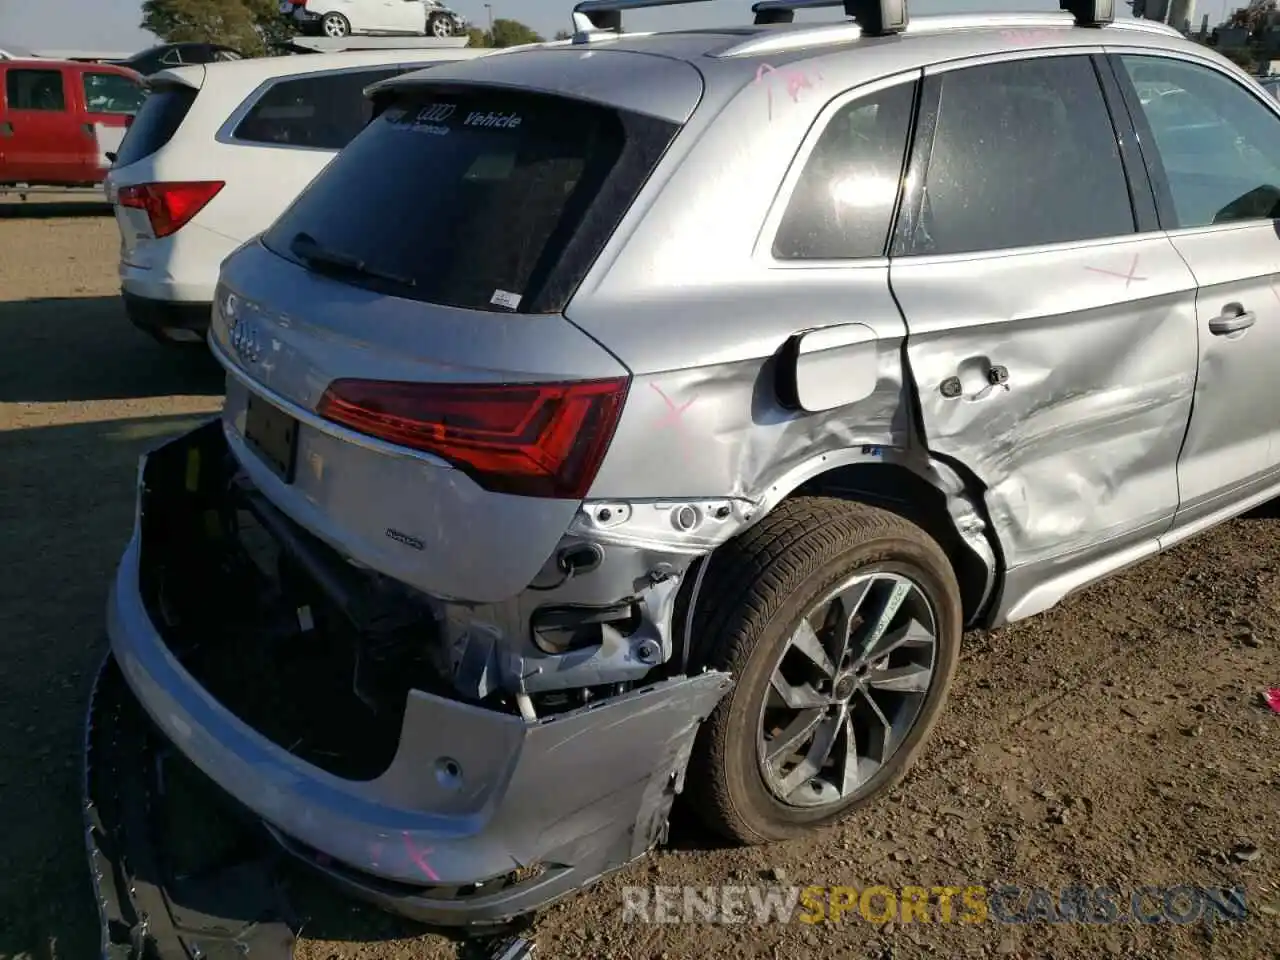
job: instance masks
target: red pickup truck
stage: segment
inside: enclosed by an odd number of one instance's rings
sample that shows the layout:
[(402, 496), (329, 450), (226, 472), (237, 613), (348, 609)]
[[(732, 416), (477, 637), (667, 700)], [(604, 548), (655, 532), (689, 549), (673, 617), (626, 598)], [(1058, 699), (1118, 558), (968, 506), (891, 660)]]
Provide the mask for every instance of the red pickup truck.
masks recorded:
[(90, 187), (102, 183), (110, 164), (107, 154), (115, 150), (146, 96), (146, 90), (138, 73), (113, 65), (38, 59), (0, 61), (0, 190), (16, 186), (39, 187)]

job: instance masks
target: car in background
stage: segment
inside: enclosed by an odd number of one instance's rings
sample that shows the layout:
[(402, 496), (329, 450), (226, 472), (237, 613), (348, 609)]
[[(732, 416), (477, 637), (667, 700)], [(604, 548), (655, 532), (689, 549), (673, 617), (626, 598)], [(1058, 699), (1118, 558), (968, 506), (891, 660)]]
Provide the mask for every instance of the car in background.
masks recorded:
[(208, 42), (185, 42), (159, 45), (140, 52), (129, 58), (118, 61), (119, 65), (129, 68), (144, 76), (148, 76), (161, 70), (174, 67), (245, 59), (245, 55), (232, 47)]
[(427, 48), (272, 57), (183, 67), (160, 72), (147, 80), (151, 93), (118, 152), (105, 184), (122, 238), (119, 268), (123, 300), (131, 323), (165, 343), (201, 343), (205, 337), (220, 263), (225, 257), (268, 226), (369, 120), (371, 107), (362, 92), (372, 83), (435, 64), (493, 54), (491, 50)]
[(300, 32), (320, 34), (334, 39), (356, 34), (424, 35), (442, 38), (465, 34), (470, 26), (467, 19), (438, 0), (283, 0), (280, 10)]
[(133, 71), (116, 65), (37, 59), (11, 59), (0, 61), (0, 189), (92, 187), (102, 183), (110, 164), (109, 154), (115, 150), (147, 96), (141, 77)]

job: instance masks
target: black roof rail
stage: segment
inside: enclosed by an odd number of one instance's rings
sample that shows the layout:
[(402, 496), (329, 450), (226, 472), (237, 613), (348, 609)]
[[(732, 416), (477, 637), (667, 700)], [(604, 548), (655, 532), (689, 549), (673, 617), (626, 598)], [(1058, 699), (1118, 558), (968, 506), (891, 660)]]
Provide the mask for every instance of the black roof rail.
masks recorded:
[(761, 0), (752, 6), (756, 24), (793, 23), (796, 10), (841, 7), (862, 29), (864, 36), (886, 36), (900, 33), (906, 29), (909, 18), (906, 0)]
[[(758, 0), (752, 7), (755, 24), (793, 23), (796, 10), (828, 8), (841, 8), (856, 22), (866, 36), (886, 36), (900, 33), (906, 29), (909, 19), (908, 0)], [(591, 30), (622, 32), (623, 11), (709, 1), (705, 0), (580, 0), (573, 8), (576, 29), (585, 33), (588, 23)], [(1059, 9), (1070, 12), (1079, 26), (1098, 27), (1114, 22), (1116, 0), (1059, 0)]]

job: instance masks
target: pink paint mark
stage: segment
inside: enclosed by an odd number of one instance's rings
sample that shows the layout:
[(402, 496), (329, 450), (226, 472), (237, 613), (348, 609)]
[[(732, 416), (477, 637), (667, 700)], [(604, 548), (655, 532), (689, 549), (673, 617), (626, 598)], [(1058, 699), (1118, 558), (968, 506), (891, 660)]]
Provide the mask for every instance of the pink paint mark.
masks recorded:
[(650, 383), (651, 388), (661, 396), (667, 408), (662, 421), (658, 425), (658, 429), (669, 427), (683, 427), (683, 414), (695, 403), (696, 398), (691, 398), (678, 408), (674, 403), (657, 384)]
[(656, 428), (660, 430), (670, 427), (679, 433), (678, 439), (684, 454), (692, 452), (690, 445), (694, 439), (688, 430), (683, 418), (686, 411), (693, 405), (697, 398), (691, 398), (678, 407), (657, 384), (650, 383), (651, 388), (660, 395), (666, 406), (666, 411)]
[(402, 835), (407, 853), (427, 878), (434, 882), (439, 882), (439, 877), (435, 872), (426, 858), (426, 854), (432, 853), (434, 848), (417, 848), (406, 831)]
[(1086, 270), (1104, 275), (1126, 280), (1126, 290), (1135, 281), (1143, 282), (1149, 278), (1142, 276), (1138, 276), (1136, 272), (1139, 262), (1139, 255), (1135, 254), (1130, 268), (1128, 273), (1124, 273), (1093, 267), (1085, 267)]
[[(773, 79), (780, 79), (792, 101), (798, 103), (803, 90), (815, 88), (813, 81), (807, 73), (798, 70), (780, 69), (766, 63), (758, 67), (755, 78), (755, 84), (764, 83), (767, 77), (771, 81), (766, 85), (769, 120), (773, 118)], [(820, 73), (815, 79), (822, 81)]]
[(372, 845), (371, 850), (371, 865), (376, 866), (380, 865), (381, 856), (384, 846), (381, 842)]
[(1266, 692), (1265, 697), (1267, 704), (1273, 712), (1280, 714), (1280, 688), (1273, 688)]

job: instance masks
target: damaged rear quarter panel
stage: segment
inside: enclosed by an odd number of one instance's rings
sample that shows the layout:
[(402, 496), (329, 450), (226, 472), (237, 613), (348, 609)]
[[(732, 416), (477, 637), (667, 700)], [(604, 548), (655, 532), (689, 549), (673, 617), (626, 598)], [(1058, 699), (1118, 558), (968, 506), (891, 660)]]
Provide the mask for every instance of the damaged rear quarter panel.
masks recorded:
[[(1178, 505), (1177, 459), (1190, 414), (1197, 364), (1195, 279), (1165, 236), (1148, 235), (1126, 240), (965, 257), (898, 259), (892, 265), (891, 283), (910, 327), (908, 354), (929, 450), (961, 462), (985, 485), (987, 506), (1009, 567), (1066, 556), (1117, 538), (1159, 535), (1171, 520)], [(944, 396), (944, 382), (958, 377), (959, 396)]]

